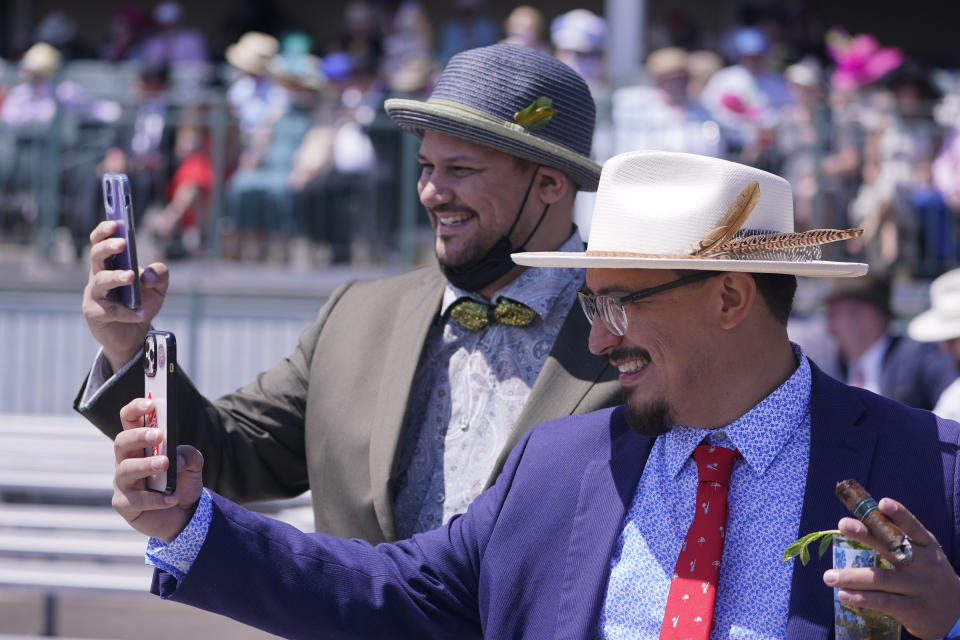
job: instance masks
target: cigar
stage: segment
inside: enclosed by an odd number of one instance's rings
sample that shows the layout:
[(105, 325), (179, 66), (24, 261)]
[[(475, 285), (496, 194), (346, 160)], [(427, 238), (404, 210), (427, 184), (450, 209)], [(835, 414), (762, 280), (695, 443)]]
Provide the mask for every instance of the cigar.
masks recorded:
[(904, 532), (879, 511), (877, 501), (854, 479), (848, 479), (837, 483), (835, 490), (836, 495), (844, 504), (867, 528), (902, 565), (910, 565), (913, 559), (911, 542)]

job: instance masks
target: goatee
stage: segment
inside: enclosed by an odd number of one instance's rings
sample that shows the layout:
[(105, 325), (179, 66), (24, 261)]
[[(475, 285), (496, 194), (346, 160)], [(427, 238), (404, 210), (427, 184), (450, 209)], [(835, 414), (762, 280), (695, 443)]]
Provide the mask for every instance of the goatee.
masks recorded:
[(670, 407), (664, 399), (638, 407), (634, 407), (627, 398), (625, 412), (625, 419), (628, 425), (632, 429), (641, 435), (653, 438), (668, 432), (674, 421)]

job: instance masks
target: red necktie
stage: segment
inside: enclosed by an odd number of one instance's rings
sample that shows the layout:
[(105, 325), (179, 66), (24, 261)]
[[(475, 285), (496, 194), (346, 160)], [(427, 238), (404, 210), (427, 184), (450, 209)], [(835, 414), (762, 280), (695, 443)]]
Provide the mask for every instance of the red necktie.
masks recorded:
[(660, 640), (705, 640), (709, 638), (713, 623), (713, 615), (728, 513), (727, 492), (734, 461), (739, 455), (739, 451), (700, 443), (693, 454), (698, 466), (698, 483), (695, 514), (679, 553), (668, 595), (665, 614), (660, 633)]

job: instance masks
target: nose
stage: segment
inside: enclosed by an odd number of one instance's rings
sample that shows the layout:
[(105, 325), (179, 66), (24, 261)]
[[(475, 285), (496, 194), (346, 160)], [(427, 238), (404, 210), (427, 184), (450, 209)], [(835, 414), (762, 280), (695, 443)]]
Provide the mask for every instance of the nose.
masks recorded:
[(428, 177), (421, 177), (418, 183), (419, 198), (423, 206), (429, 208), (442, 204), (448, 203), (452, 201), (453, 191), (438, 178), (435, 171)]
[(589, 334), (588, 343), (589, 351), (595, 355), (603, 355), (608, 353), (619, 344), (622, 338), (616, 335), (609, 330), (599, 316), (595, 316)]

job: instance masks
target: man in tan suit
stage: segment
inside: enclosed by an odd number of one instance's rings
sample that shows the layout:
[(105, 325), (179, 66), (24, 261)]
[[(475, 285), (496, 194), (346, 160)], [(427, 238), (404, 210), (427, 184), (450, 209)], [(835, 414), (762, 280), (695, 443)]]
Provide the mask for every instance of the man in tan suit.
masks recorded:
[[(600, 168), (589, 159), (595, 113), (588, 87), (573, 70), (543, 53), (511, 44), (464, 51), (449, 62), (428, 101), (389, 99), (385, 108), (399, 127), (420, 136), (418, 193), (434, 227), (438, 264), (390, 279), (346, 284), (332, 294), (292, 355), (245, 387), (211, 403), (182, 376), (180, 440), (203, 452), (205, 485), (240, 502), (312, 493), (317, 531), (379, 542), (433, 528), (464, 509), (497, 475), (510, 449), (531, 426), (555, 417), (591, 411), (618, 403), (616, 371), (586, 350), (587, 323), (581, 313), (570, 313), (583, 280), (582, 271), (527, 269), (512, 264), (511, 251), (583, 250), (571, 218), (576, 190), (596, 190)], [(121, 430), (119, 408), (144, 393), (140, 364), (144, 335), (163, 302), (169, 278), (166, 266), (157, 262), (142, 272), (143, 305), (135, 312), (107, 299), (110, 289), (133, 281), (133, 272), (104, 269), (105, 260), (123, 249), (122, 240), (112, 239), (113, 223), (103, 222), (91, 233), (91, 276), (84, 291), (83, 312), (102, 349), (78, 396), (74, 407), (111, 438)]]

